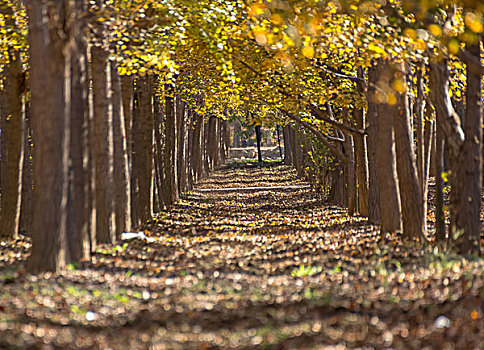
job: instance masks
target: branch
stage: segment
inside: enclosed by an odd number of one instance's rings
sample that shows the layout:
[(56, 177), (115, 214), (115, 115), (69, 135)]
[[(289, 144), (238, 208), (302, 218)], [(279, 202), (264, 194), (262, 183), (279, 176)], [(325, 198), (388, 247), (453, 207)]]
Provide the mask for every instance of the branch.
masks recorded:
[(321, 120), (326, 122), (331, 125), (346, 131), (347, 132), (351, 134), (360, 135), (365, 135), (365, 130), (363, 129), (357, 129), (342, 123), (336, 121), (326, 116), (324, 112), (318, 107), (312, 103), (310, 103), (308, 108), (312, 111), (311, 112), (315, 114), (317, 118)]
[[(308, 102), (308, 107), (311, 112), (319, 119), (332, 125), (336, 127), (344, 130), (352, 134), (365, 135), (365, 130), (361, 129), (356, 129), (350, 126), (341, 123), (329, 117), (318, 107), (314, 104)], [(264, 78), (264, 77), (261, 73), (241, 59), (238, 59), (241, 64), (259, 77)], [(284, 96), (289, 98), (294, 96), (290, 93), (285, 90), (284, 86), (278, 83), (274, 84), (279, 88), (276, 90)], [(303, 98), (299, 95), (295, 97)]]
[(465, 136), (461, 126), (461, 121), (458, 114), (454, 109), (449, 94), (449, 73), (446, 61), (438, 63), (431, 63), (430, 78), (430, 97), (433, 105), (437, 113), (438, 122), (438, 126), (443, 132), (447, 144), (451, 153), (455, 157), (459, 157), (460, 150), (465, 138)]
[(345, 163), (348, 162), (348, 157), (345, 155), (338, 149), (327, 140), (328, 136), (325, 135), (310, 124), (306, 122), (296, 115), (284, 109), (280, 109), (283, 113), (287, 115), (291, 119), (301, 125), (310, 131), (332, 152), (342, 161)]
[(465, 50), (459, 50), (458, 54), (457, 52), (457, 57), (465, 63), (474, 74), (480, 75), (484, 75), (484, 67), (481, 63), (479, 58), (473, 55), (467, 51)]
[(327, 73), (339, 78), (346, 79), (356, 83), (360, 83), (364, 82), (364, 79), (359, 78), (355, 76), (348, 75), (326, 67), (320, 66), (316, 66), (316, 68), (318, 68)]

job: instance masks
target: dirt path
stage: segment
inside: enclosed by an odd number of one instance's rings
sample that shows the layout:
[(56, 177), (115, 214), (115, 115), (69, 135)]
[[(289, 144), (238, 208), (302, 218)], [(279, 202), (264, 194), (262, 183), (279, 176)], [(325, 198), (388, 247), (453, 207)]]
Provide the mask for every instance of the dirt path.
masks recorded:
[(360, 218), (349, 218), (343, 209), (326, 206), (290, 168), (278, 165), (259, 167), (254, 165), (247, 167), (228, 167), (213, 174), (171, 210), (160, 214), (144, 228), (149, 241), (135, 239), (115, 247), (100, 247), (92, 261), (58, 275), (25, 276), (19, 263), (28, 254), (28, 243), (22, 240), (4, 243), (0, 254), (0, 348), (19, 348), (166, 349), (257, 348), (290, 349), (403, 348), (424, 349), (483, 349), (484, 329), (484, 263), (482, 259), (464, 260), (449, 253), (436, 252), (432, 247), (409, 242), (403, 244), (400, 237), (380, 237), (376, 230)]

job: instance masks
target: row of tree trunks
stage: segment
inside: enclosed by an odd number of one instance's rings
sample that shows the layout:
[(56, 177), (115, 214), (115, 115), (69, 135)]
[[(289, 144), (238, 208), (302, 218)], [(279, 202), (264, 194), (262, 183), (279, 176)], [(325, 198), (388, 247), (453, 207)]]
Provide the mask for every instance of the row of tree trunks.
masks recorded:
[[(473, 72), (471, 66), (467, 66), (467, 80), (466, 103), (464, 113), (456, 111), (453, 106), (448, 91), (450, 76), (448, 66), (446, 61), (431, 63), (430, 80), (431, 100), (436, 110), (437, 118), (437, 133), (436, 172), (441, 173), (443, 169), (442, 143), (441, 139), (445, 140), (450, 161), (451, 181), (451, 215), (449, 232), (443, 232), (445, 229), (443, 220), (437, 222), (438, 226), (437, 239), (442, 240), (448, 237), (454, 240), (460, 252), (479, 254), (480, 250), (480, 216), (482, 181), (482, 157), (481, 153), (482, 141), (482, 88), (481, 77)], [(467, 54), (476, 57), (480, 57), (481, 53), (479, 40), (476, 44), (468, 44), (466, 48)], [(441, 205), (441, 189), (442, 185), (441, 174), (435, 177), (438, 182), (438, 188), (439, 220), (443, 215)], [(460, 118), (465, 116), (462, 123)]]
[[(432, 63), (430, 74), (430, 98), (437, 115), (437, 131), (435, 133), (431, 107), (424, 98), (424, 71), (422, 66), (416, 66), (416, 100), (411, 100), (405, 88), (409, 82), (407, 69), (403, 63), (393, 64), (379, 60), (368, 71), (368, 86), (364, 82), (364, 76), (358, 72), (358, 92), (366, 94), (368, 105), (366, 122), (363, 110), (354, 110), (354, 118), (358, 129), (366, 129), (368, 144), (367, 150), (364, 135), (346, 131), (346, 135), (336, 134), (337, 148), (330, 149), (334, 155), (344, 161), (345, 166), (335, 166), (330, 170), (331, 180), (330, 198), (338, 203), (337, 195), (343, 193), (340, 179), (344, 173), (348, 209), (351, 214), (367, 214), (371, 223), (380, 224), (382, 232), (393, 232), (402, 231), (405, 237), (424, 240), (426, 233), (427, 200), (432, 148), (435, 167), (436, 187), (436, 238), (439, 242), (450, 236), (457, 242), (460, 252), (479, 254), (480, 248), (480, 214), (482, 181), (482, 83), (479, 75), (474, 72), (471, 64), (467, 68), (467, 88), (465, 105), (459, 101), (455, 110), (448, 91), (450, 76), (446, 61)], [(451, 174), (451, 224), (449, 232), (445, 232), (445, 222), (443, 218), (443, 186), (442, 173), (444, 169), (444, 140), (447, 148)], [(285, 144), (285, 163), (294, 165), (301, 175), (300, 155), (298, 149), (300, 142), (291, 127), (287, 126), (283, 129)], [(480, 44), (469, 44), (466, 49), (468, 57), (480, 57)], [(341, 152), (348, 158), (342, 159)], [(309, 130), (309, 126), (299, 123)]]
[[(84, 24), (76, 15), (86, 11), (85, 4), (66, 0), (62, 1), (32, 1), (26, 2), (29, 19), (30, 40), (31, 120), (33, 135), (33, 164), (24, 161), (26, 171), (32, 165), (32, 180), (24, 176), (25, 198), (30, 194), (33, 186), (33, 207), (28, 230), (33, 242), (32, 254), (27, 264), (28, 270), (57, 270), (69, 263), (86, 259), (95, 248), (96, 242), (114, 243), (123, 231), (131, 229), (131, 217), (129, 209), (129, 171), (127, 158), (126, 123), (121, 94), (120, 79), (115, 65), (109, 62), (106, 52), (100, 47), (92, 46), (89, 63), (86, 43), (82, 40)], [(42, 15), (47, 12), (53, 15), (47, 18)], [(61, 32), (65, 34), (65, 39), (58, 36)], [(27, 206), (23, 215), (30, 210)]]

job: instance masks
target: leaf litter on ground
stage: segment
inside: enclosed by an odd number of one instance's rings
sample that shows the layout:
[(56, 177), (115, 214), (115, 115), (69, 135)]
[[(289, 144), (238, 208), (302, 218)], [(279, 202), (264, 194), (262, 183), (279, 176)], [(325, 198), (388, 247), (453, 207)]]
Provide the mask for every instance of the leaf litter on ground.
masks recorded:
[[(377, 226), (369, 225), (364, 218), (350, 217), (344, 209), (329, 205), (309, 188), (187, 193), (172, 209), (158, 214), (131, 238), (115, 246), (99, 245), (91, 260), (70, 266), (61, 273), (26, 274), (22, 266), (31, 249), (28, 237), (0, 242), (0, 348), (119, 349), (205, 349), (228, 348), (317, 349), (423, 349), (482, 349), (484, 336), (484, 260), (477, 257), (466, 258), (438, 249), (430, 244), (403, 240), (400, 235), (380, 235)], [(266, 166), (230, 164), (198, 184), (197, 188), (289, 186), (304, 183), (291, 168), (276, 164)]]

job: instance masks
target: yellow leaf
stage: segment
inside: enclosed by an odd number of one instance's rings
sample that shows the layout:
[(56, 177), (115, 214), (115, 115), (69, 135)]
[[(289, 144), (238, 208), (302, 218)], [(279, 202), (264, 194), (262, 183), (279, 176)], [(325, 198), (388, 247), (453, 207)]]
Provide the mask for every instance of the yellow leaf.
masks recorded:
[(310, 46), (307, 46), (302, 49), (302, 54), (306, 57), (310, 59), (312, 59), (314, 56), (314, 52), (315, 54), (314, 48)]

